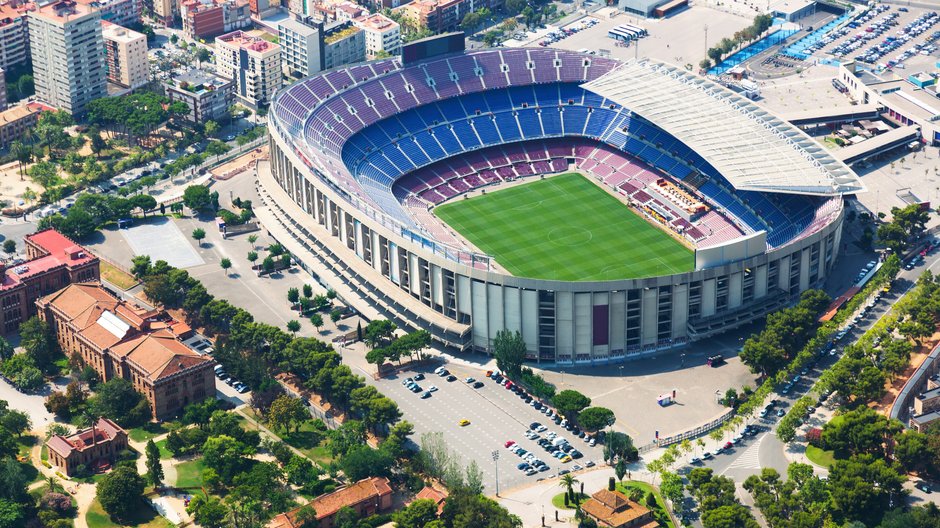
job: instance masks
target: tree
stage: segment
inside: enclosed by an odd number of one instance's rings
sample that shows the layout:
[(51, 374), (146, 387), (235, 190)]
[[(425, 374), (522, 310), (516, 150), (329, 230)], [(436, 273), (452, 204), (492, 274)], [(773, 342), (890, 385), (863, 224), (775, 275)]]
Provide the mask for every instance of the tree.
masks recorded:
[(20, 343), (28, 357), (33, 360), (35, 367), (44, 370), (52, 369), (54, 358), (61, 353), (57, 341), (50, 325), (38, 317), (34, 316), (20, 324), (19, 330), (21, 339)]
[(48, 190), (59, 182), (57, 167), (54, 163), (47, 161), (40, 161), (31, 166), (28, 170), (27, 173), (34, 182), (40, 185), (45, 189)]
[(124, 426), (130, 426), (140, 423), (150, 418), (150, 406), (140, 393), (136, 391), (131, 383), (123, 378), (117, 377), (97, 386), (96, 395), (89, 400), (89, 408), (95, 416), (106, 416)]
[(494, 344), (494, 351), (498, 369), (507, 374), (510, 378), (519, 379), (523, 362), (527, 351), (527, 346), (520, 332), (519, 331), (511, 332), (505, 329), (497, 332)]
[(609, 409), (601, 407), (590, 407), (581, 411), (578, 417), (578, 422), (585, 431), (597, 431), (605, 427), (613, 425), (615, 418), (613, 411)]
[(302, 289), (304, 298), (312, 298), (313, 294), (313, 290), (311, 285), (307, 284), (304, 284)]
[(853, 456), (846, 460), (837, 460), (832, 466), (829, 473), (829, 488), (832, 498), (832, 509), (837, 518), (846, 519), (863, 519), (874, 527), (885, 512), (889, 510), (902, 496), (902, 485), (906, 479), (898, 463), (890, 463), (870, 455)]
[(10, 255), (16, 252), (16, 241), (12, 239), (6, 239), (3, 244), (3, 251)]
[(259, 257), (257, 252), (253, 251), (249, 251), (247, 255), (247, 260), (251, 263), (253, 268), (255, 262), (257, 261)]
[(313, 313), (310, 317), (310, 321), (317, 330), (319, 332), (324, 323), (322, 316), (318, 313)]
[(17, 159), (21, 182), (25, 176), (24, 165), (30, 162), (33, 156), (32, 148), (20, 141), (14, 141), (10, 147), (10, 153), (16, 161)]
[(394, 462), (391, 456), (381, 450), (376, 450), (364, 445), (359, 445), (348, 452), (342, 458), (340, 462), (340, 466), (346, 476), (353, 482), (371, 477), (386, 477), (390, 476), (391, 468)]
[(220, 267), (227, 273), (230, 268), (232, 267), (232, 263), (230, 259), (228, 258), (222, 258), (220, 262)]
[(294, 305), (298, 303), (300, 296), (299, 290), (295, 287), (290, 287), (287, 293), (287, 298), (290, 304)]
[(319, 524), (317, 517), (317, 513), (312, 505), (308, 503), (302, 506), (297, 512), (294, 517), (294, 520), (298, 528), (316, 528)]
[(342, 316), (342, 312), (338, 309), (335, 309), (330, 312), (330, 317), (331, 321), (335, 324), (340, 320)]
[(398, 528), (423, 528), (429, 523), (437, 519), (437, 505), (432, 499), (417, 499), (406, 507), (396, 512), (392, 515), (392, 519)]
[(268, 422), (278, 429), (282, 429), (288, 431), (293, 427), (297, 431), (301, 424), (310, 419), (310, 415), (303, 403), (300, 399), (294, 398), (285, 394), (280, 396), (273, 401), (268, 410), (267, 417)]
[(570, 420), (571, 420), (582, 410), (590, 405), (591, 401), (590, 399), (578, 391), (567, 389), (555, 395), (552, 399), (553, 406)]
[(200, 247), (202, 246), (202, 241), (206, 236), (206, 231), (201, 228), (197, 228), (192, 231), (192, 238), (197, 241)]
[(565, 488), (566, 500), (566, 505), (568, 501), (577, 502), (577, 497), (574, 490), (575, 485), (579, 483), (579, 482), (571, 473), (564, 475), (559, 479), (559, 486)]
[(268, 273), (274, 272), (275, 264), (274, 260), (271, 256), (267, 256), (262, 262), (261, 267), (263, 272)]
[(255, 234), (250, 234), (247, 238), (248, 241), (252, 248), (255, 248), (255, 244), (258, 240), (258, 236)]
[(894, 456), (906, 471), (914, 471), (921, 472), (928, 468), (932, 463), (934, 456), (930, 444), (930, 439), (927, 434), (922, 433), (915, 430), (907, 430), (902, 434), (895, 436)]
[[(494, 501), (480, 494), (474, 494), (464, 490), (453, 491), (445, 503), (441, 516), (444, 528), (455, 528), (459, 527), (474, 528), (522, 528), (522, 521), (516, 516), (511, 514), (504, 508)], [(430, 525), (436, 525), (433, 521)]]
[(29, 415), (19, 410), (7, 410), (0, 418), (0, 424), (2, 424), (3, 428), (18, 437), (31, 428), (31, 421)]
[(164, 474), (160, 458), (160, 453), (158, 448), (151, 438), (146, 445), (146, 457), (147, 479), (153, 487), (158, 488), (162, 486)]
[(141, 507), (141, 501), (145, 485), (144, 479), (133, 468), (125, 466), (118, 466), (110, 473), (105, 475), (97, 484), (97, 492), (96, 497), (105, 511), (114, 518), (121, 520), (130, 518), (132, 513)]
[(213, 203), (212, 196), (209, 188), (203, 185), (191, 185), (184, 190), (183, 199), (183, 203), (189, 208), (193, 210), (202, 210), (210, 208)]
[(300, 323), (296, 320), (291, 320), (287, 322), (286, 326), (287, 330), (291, 332), (291, 334), (296, 334), (300, 329)]
[(370, 348), (374, 348), (380, 344), (390, 342), (395, 330), (398, 328), (396, 324), (388, 320), (373, 320), (366, 326), (365, 331), (364, 341)]
[(214, 497), (205, 497), (197, 493), (191, 500), (186, 509), (196, 523), (203, 528), (225, 528), (229, 526), (226, 517), (228, 512), (226, 508), (220, 500)]
[(892, 423), (883, 415), (867, 407), (861, 408), (844, 413), (840, 420), (825, 424), (822, 433), (822, 441), (827, 449), (831, 449), (841, 456), (861, 454), (883, 455), (887, 435), (894, 431), (899, 431), (901, 427), (899, 423)]
[(782, 368), (787, 363), (786, 351), (780, 345), (775, 335), (771, 337), (755, 336), (750, 338), (745, 341), (740, 353), (741, 361), (750, 368), (752, 372), (767, 375), (772, 375)]
[(701, 70), (707, 70), (711, 68), (712, 64), (711, 60), (707, 58), (703, 59), (699, 62), (699, 66)]
[(618, 480), (622, 483), (623, 479), (626, 475), (628, 470), (626, 461), (622, 458), (617, 460), (614, 468), (615, 470), (615, 474)]
[(12, 357), (14, 353), (14, 347), (4, 338), (0, 337), (0, 361), (4, 361)]
[(210, 120), (205, 123), (204, 128), (204, 132), (207, 137), (214, 137), (219, 133), (220, 127), (218, 123), (212, 120)]
[(248, 446), (232, 437), (227, 435), (210, 436), (202, 447), (204, 466), (217, 472), (222, 482), (231, 483), (236, 475), (244, 470), (248, 464), (250, 456), (254, 454), (254, 447)]

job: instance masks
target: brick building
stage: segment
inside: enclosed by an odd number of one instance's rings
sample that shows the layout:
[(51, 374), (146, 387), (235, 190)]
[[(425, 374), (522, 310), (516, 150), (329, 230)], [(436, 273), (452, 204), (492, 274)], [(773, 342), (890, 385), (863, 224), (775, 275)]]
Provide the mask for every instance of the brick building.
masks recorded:
[[(392, 505), (392, 490), (389, 485), (388, 479), (374, 477), (369, 479), (365, 479), (345, 488), (323, 495), (312, 500), (309, 505), (313, 507), (317, 515), (318, 528), (333, 528), (333, 521), (337, 512), (344, 507), (348, 507), (355, 511), (360, 517), (366, 517), (389, 509)], [(296, 521), (296, 515), (300, 507), (285, 513), (276, 515), (266, 528), (296, 528), (300, 526)]]
[(416, 0), (401, 7), (403, 15), (419, 27), (425, 27), (436, 33), (457, 30), (465, 15), (483, 8), (487, 8), (494, 12), (502, 8), (504, 0)]
[[(35, 301), (42, 296), (58, 290), (71, 283), (98, 280), (100, 276), (98, 258), (66, 237), (51, 229), (29, 235), (24, 239), (27, 261), (16, 265), (0, 264), (0, 336), (16, 333), (21, 322), (36, 314)], [(0, 137), (4, 126), (0, 123)]]
[(40, 317), (50, 323), (66, 356), (78, 354), (85, 364), (92, 367), (103, 382), (119, 377), (129, 380), (136, 390), (144, 395), (150, 403), (153, 419), (162, 420), (175, 415), (187, 405), (215, 395), (214, 361), (194, 351), (180, 341), (193, 334), (188, 325), (173, 319), (164, 311), (139, 307), (114, 297), (98, 283), (81, 283), (72, 285), (36, 301)]
[(250, 11), (248, 0), (186, 0), (179, 3), (183, 26), (184, 34), (189, 38), (196, 40), (208, 40), (220, 35), (251, 26)]
[(38, 122), (41, 112), (56, 109), (38, 102), (21, 102), (0, 112), (0, 148), (5, 148), (14, 141), (21, 138), (26, 132), (31, 130)]
[(81, 430), (69, 436), (54, 435), (45, 442), (48, 449), (48, 462), (68, 477), (75, 474), (77, 467), (83, 465), (92, 471), (98, 471), (106, 469), (113, 464), (118, 453), (128, 447), (127, 433), (119, 426), (107, 418), (100, 418), (89, 428)]

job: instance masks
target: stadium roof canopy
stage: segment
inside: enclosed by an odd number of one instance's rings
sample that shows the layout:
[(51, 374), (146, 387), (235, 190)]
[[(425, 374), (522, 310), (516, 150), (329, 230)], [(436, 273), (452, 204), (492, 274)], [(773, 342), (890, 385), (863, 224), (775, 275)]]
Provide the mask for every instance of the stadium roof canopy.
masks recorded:
[(725, 87), (677, 67), (646, 59), (633, 59), (582, 87), (615, 101), (679, 139), (698, 153), (726, 178), (736, 189), (743, 190), (827, 196), (862, 192), (866, 189), (854, 172), (799, 129)]

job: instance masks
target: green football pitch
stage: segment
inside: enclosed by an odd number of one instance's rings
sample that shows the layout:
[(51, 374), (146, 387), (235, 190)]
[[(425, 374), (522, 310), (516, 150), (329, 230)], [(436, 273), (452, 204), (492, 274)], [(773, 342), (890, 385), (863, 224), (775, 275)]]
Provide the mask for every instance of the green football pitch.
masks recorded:
[(434, 212), (444, 221), (515, 276), (566, 281), (600, 281), (674, 274), (692, 270), (694, 258), (691, 250), (658, 228), (649, 224), (627, 206), (581, 175), (570, 173), (468, 199), (463, 199), (437, 207)]

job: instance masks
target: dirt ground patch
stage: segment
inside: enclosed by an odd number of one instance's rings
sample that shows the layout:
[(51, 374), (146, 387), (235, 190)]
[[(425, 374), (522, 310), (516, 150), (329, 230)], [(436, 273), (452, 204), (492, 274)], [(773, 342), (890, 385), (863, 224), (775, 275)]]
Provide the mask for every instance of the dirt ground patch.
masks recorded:
[(940, 341), (940, 332), (935, 332), (932, 336), (923, 342), (921, 346), (916, 348), (912, 354), (908, 367), (900, 374), (886, 384), (886, 393), (880, 401), (875, 404), (873, 408), (882, 414), (889, 415), (894, 404), (903, 387), (914, 373), (923, 363), (932, 351)]
[(19, 172), (19, 166), (18, 162), (11, 162), (0, 166), (0, 200), (10, 202), (11, 206), (17, 204), (21, 199), (27, 187), (30, 187), (37, 194), (42, 191), (41, 187), (34, 183), (27, 177), (21, 180)]
[(267, 159), (268, 155), (268, 147), (265, 145), (236, 158), (214, 168), (210, 171), (214, 178), (222, 180), (228, 179), (240, 173), (253, 167), (261, 159)]

